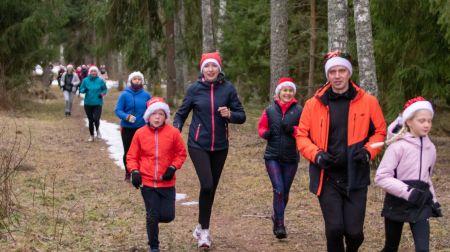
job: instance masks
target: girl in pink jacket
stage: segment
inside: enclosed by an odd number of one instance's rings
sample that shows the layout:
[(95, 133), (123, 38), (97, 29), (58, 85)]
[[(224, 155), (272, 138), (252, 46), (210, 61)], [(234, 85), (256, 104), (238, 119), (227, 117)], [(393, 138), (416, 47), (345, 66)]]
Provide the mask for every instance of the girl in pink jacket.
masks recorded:
[[(430, 229), (428, 221), (429, 217), (441, 217), (442, 214), (431, 179), (436, 159), (436, 148), (428, 136), (431, 127), (434, 112), (431, 103), (419, 96), (408, 101), (405, 105), (400, 119), (395, 120), (392, 124), (401, 124), (400, 130), (394, 133), (393, 137), (385, 142), (389, 145), (377, 170), (375, 178), (376, 185), (382, 188), (386, 193), (382, 215), (385, 219), (385, 243), (383, 251), (397, 251), (400, 241), (404, 222), (409, 223), (413, 235), (416, 251), (429, 251), (429, 243)], [(391, 125), (388, 129), (393, 129), (395, 125)]]

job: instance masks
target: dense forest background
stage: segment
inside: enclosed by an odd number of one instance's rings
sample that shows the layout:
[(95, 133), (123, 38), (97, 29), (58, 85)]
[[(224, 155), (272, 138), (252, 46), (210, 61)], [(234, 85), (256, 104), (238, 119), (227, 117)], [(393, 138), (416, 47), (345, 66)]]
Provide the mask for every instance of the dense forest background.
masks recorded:
[[(173, 105), (182, 97), (186, 86), (199, 75), (198, 62), (204, 48), (205, 30), (202, 22), (204, 3), (209, 2), (211, 9), (212, 29), (215, 49), (221, 52), (226, 76), (235, 83), (245, 104), (269, 102), (271, 80), (271, 21), (271, 9), (276, 1), (224, 0), (137, 1), (107, 0), (90, 1), (86, 0), (25, 0), (21, 1), (5, 0), (0, 2), (0, 88), (3, 100), (22, 93), (33, 85), (31, 73), (36, 63), (45, 67), (50, 63), (72, 63), (77, 65), (85, 63), (106, 64), (111, 78), (123, 81), (130, 71), (139, 70), (144, 72), (152, 92), (158, 95), (160, 84), (167, 84), (169, 100)], [(376, 74), (379, 99), (390, 120), (398, 112), (405, 100), (417, 95), (423, 95), (440, 107), (447, 108), (450, 104), (450, 3), (446, 0), (371, 0), (370, 11)], [(288, 72), (296, 81), (299, 88), (298, 97), (302, 102), (312, 94), (308, 92), (308, 82), (312, 77), (314, 90), (326, 82), (323, 70), (323, 56), (329, 49), (329, 2), (309, 0), (284, 0), (286, 12), (278, 13), (287, 19), (287, 56), (285, 66)], [(348, 38), (346, 49), (352, 56), (354, 67), (353, 80), (359, 81), (354, 4), (365, 1), (337, 0), (347, 4)], [(311, 55), (311, 42), (316, 48)], [(312, 61), (314, 68), (309, 67)]]

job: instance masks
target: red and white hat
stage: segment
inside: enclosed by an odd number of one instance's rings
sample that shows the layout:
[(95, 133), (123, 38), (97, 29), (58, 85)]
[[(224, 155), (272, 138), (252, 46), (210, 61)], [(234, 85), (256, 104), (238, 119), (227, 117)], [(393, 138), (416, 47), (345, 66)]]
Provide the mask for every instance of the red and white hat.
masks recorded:
[(142, 82), (143, 85), (144, 83), (144, 75), (139, 71), (134, 71), (136, 72), (132, 72), (128, 77), (127, 85), (128, 84), (129, 85), (131, 85), (131, 81), (134, 77), (138, 77), (141, 78)]
[(156, 111), (160, 109), (161, 109), (165, 112), (166, 118), (166, 120), (170, 118), (170, 111), (169, 107), (167, 103), (165, 103), (164, 99), (160, 97), (152, 97), (147, 103), (147, 108), (143, 116), (144, 119), (146, 123), (147, 123), (150, 116), (152, 114)]
[(90, 68), (89, 66), (88, 75), (90, 75), (92, 71), (96, 71), (98, 75), (99, 71), (99, 69), (94, 65), (93, 64)]
[(285, 87), (289, 87), (293, 88), (295, 94), (296, 90), (296, 87), (293, 79), (289, 77), (283, 77), (279, 79), (277, 86), (275, 90), (275, 95), (278, 96), (281, 89)]
[(431, 103), (421, 96), (418, 96), (407, 101), (403, 109), (402, 116), (402, 118), (403, 124), (413, 116), (416, 111), (421, 110), (427, 110), (431, 112), (433, 117), (434, 111)]
[(204, 71), (203, 70), (203, 69), (207, 63), (213, 63), (219, 67), (219, 72), (221, 72), (222, 62), (219, 52), (213, 52), (209, 53), (203, 53), (200, 62), (200, 72)]
[(348, 69), (350, 73), (351, 76), (352, 74), (352, 65), (350, 61), (342, 57), (340, 57), (336, 56), (338, 57), (333, 57), (327, 60), (326, 64), (325, 65), (325, 72), (326, 76), (328, 76), (328, 72), (332, 67), (337, 66), (342, 66)]

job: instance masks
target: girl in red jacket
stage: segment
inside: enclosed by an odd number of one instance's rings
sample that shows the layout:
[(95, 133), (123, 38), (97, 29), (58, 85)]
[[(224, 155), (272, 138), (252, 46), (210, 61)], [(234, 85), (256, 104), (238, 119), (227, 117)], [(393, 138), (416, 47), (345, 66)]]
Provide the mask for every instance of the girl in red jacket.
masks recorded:
[(146, 221), (147, 233), (149, 241), (150, 251), (155, 252), (159, 251), (159, 243), (158, 236), (159, 230), (158, 226), (159, 222), (166, 223), (171, 222), (175, 216), (175, 184), (176, 180), (175, 171), (181, 168), (187, 156), (183, 141), (180, 132), (172, 126), (166, 123), (170, 115), (170, 111), (168, 106), (162, 98), (155, 97), (147, 102), (147, 108), (143, 116), (147, 125), (137, 130), (134, 136), (129, 150), (127, 154), (127, 168), (131, 174), (132, 178), (132, 183), (137, 189), (141, 187), (141, 192), (144, 200), (146, 211)]

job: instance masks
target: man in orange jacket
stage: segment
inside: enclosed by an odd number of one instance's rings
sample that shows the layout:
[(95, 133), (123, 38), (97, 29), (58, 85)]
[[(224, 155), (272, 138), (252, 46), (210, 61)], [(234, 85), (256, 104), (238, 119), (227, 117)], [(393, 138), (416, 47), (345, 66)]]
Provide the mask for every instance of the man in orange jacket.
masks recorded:
[(379, 153), (380, 149), (369, 148), (371, 143), (384, 141), (386, 134), (386, 124), (380, 107), (376, 98), (366, 92), (350, 79), (352, 74), (352, 66), (348, 54), (336, 51), (326, 54), (325, 71), (328, 81), (325, 85), (318, 90), (313, 97), (306, 101), (296, 134), (296, 143), (298, 149), (304, 157), (310, 161), (310, 191), (318, 196), (325, 224), (328, 251), (357, 251), (364, 239), (363, 229), (367, 197), (367, 188), (370, 183), (370, 172), (369, 161)]

